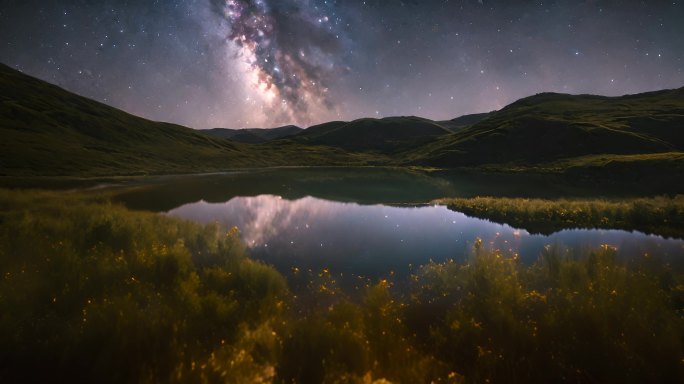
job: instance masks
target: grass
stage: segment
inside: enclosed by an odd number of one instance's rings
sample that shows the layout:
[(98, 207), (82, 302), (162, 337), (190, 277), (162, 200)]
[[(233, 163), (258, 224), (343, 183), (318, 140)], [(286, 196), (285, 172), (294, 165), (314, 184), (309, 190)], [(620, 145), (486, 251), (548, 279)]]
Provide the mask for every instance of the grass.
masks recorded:
[(684, 88), (617, 97), (605, 97), (588, 95), (540, 94), (519, 100), (498, 111), (492, 113), (485, 119), (452, 135), (446, 136), (404, 154), (404, 158), (414, 163), (439, 167), (445, 167), (495, 165), (524, 167), (532, 170), (536, 166), (563, 161), (567, 163), (577, 158), (594, 155), (641, 155), (684, 151), (684, 135), (679, 128), (684, 121)]
[[(212, 225), (206, 227), (153, 214), (131, 212), (100, 199), (73, 194), (39, 193), (21, 193), (2, 191), (0, 195), (0, 344), (0, 377), (9, 382), (67, 381), (74, 382), (192, 382), (228, 375), (247, 382), (272, 368), (260, 351), (278, 341), (275, 328), (286, 304), (287, 288), (284, 280), (275, 270), (247, 258), (236, 229), (228, 230)], [(231, 360), (242, 362), (237, 366), (229, 364)]]
[(446, 205), (450, 209), (472, 216), (510, 225), (517, 228), (523, 228), (533, 233), (549, 234), (563, 229), (592, 228), (635, 230), (672, 237), (684, 238), (684, 195), (678, 195), (672, 198), (664, 196), (660, 197), (617, 200), (587, 199), (570, 200), (566, 199), (549, 200), (541, 199), (486, 197), (440, 199), (437, 203)]
[(431, 120), (415, 117), (389, 117), (381, 119), (375, 119), (367, 118), (355, 120), (351, 122), (331, 122), (311, 127), (292, 137), (293, 141), (300, 143), (313, 143), (355, 152), (378, 153), (388, 155), (418, 147), (450, 133), (446, 128)]
[(73, 175), (134, 174), (187, 172), (219, 169), (228, 165), (245, 165), (259, 162), (239, 144), (207, 137), (191, 129), (177, 125), (149, 121), (66, 91), (60, 88), (0, 65), (0, 133), (3, 139), (0, 149), (0, 173), (4, 175)]
[(547, 248), (533, 265), (522, 264), (518, 255), (485, 249), (478, 240), (467, 263), (431, 263), (418, 268), (402, 292), (394, 289), (395, 282), (383, 280), (368, 285), (361, 300), (347, 298), (328, 271), (322, 270), (311, 283), (309, 297), (296, 297), (289, 292), (285, 279), (272, 268), (248, 258), (237, 230), (193, 223), (155, 214), (130, 211), (96, 193), (0, 191), (0, 378), (9, 382), (63, 381), (76, 382), (213, 382), (340, 383), (435, 382), (469, 383), (484, 382), (681, 382), (684, 378), (684, 276), (654, 255), (630, 262), (617, 261), (614, 250), (606, 246), (580, 257), (560, 249)]
[(22, 177), (41, 176), (97, 176), (196, 173), (219, 171), (235, 168), (253, 168), (286, 165), (325, 165), (336, 164), (364, 165), (377, 160), (375, 156), (368, 154), (349, 154), (342, 150), (320, 146), (271, 143), (252, 145), (211, 137), (189, 128), (173, 124), (149, 121), (95, 101), (76, 95), (58, 87), (26, 75), (0, 64), (0, 137), (0, 176)]

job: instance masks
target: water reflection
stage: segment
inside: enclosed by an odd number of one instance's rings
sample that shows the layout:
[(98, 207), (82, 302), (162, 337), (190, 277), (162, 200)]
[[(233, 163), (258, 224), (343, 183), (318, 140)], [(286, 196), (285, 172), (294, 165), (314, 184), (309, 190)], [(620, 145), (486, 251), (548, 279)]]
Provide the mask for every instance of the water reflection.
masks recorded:
[(641, 257), (645, 254), (657, 254), (669, 261), (680, 262), (684, 253), (684, 241), (668, 239), (642, 233), (613, 230), (565, 230), (549, 236), (533, 235), (525, 231), (479, 219), (471, 218), (442, 206), (401, 207), (334, 202), (311, 197), (289, 200), (273, 195), (262, 195), (253, 197), (236, 197), (225, 203), (210, 203), (203, 201), (184, 205), (169, 211), (170, 215), (206, 223), (217, 221), (229, 226), (238, 226), (254, 257), (273, 265), (285, 273), (295, 268), (318, 270), (326, 268), (337, 274), (368, 277), (372, 279), (409, 273), (411, 269), (430, 261), (463, 260), (468, 256), (474, 242), (479, 238), (490, 247), (521, 255), (525, 263), (534, 261), (546, 245), (553, 244), (570, 248), (577, 252), (606, 244), (617, 247), (619, 257), (628, 258)]
[[(632, 197), (644, 195), (638, 192), (644, 185), (618, 185), (612, 182), (607, 186), (598, 185), (593, 179), (589, 185), (585, 181), (553, 175), (497, 174), (456, 171), (422, 172), (400, 168), (369, 167), (365, 168), (286, 168), (229, 172), (217, 174), (147, 177), (137, 181), (131, 180), (132, 188), (125, 188), (114, 196), (115, 201), (121, 202), (131, 209), (164, 212), (182, 205), (202, 200), (215, 203), (223, 202), (234, 196), (278, 195), (293, 200), (311, 196), (327, 200), (368, 204), (417, 203), (426, 203), (439, 198), (487, 196), (542, 198), (596, 196)], [(649, 185), (645, 195), (651, 195), (658, 192)]]

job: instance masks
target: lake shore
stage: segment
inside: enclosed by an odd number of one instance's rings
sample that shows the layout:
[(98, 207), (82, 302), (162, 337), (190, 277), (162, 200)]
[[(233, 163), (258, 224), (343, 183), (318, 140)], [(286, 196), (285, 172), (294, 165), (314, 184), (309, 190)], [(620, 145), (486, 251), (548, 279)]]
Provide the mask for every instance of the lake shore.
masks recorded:
[(434, 203), (446, 205), (450, 209), (472, 216), (510, 225), (517, 228), (525, 229), (532, 233), (549, 234), (564, 229), (621, 229), (630, 231), (634, 230), (669, 237), (680, 238), (684, 237), (684, 195), (677, 195), (673, 197), (664, 196), (649, 198), (623, 199), (555, 199), (498, 198), (492, 197), (456, 198), (438, 199)]
[(514, 375), (516, 382), (582, 381), (589, 376), (603, 382), (678, 382), (684, 377), (682, 312), (684, 275), (654, 254), (631, 261), (620, 260), (611, 246), (598, 247), (579, 256), (555, 247), (547, 247), (531, 265), (520, 262), (531, 255), (508, 254), (475, 240), (468, 260), (418, 264), (406, 279), (407, 293), (398, 295), (394, 288), (400, 278), (365, 281), (357, 299), (352, 299), (340, 288), (337, 276), (327, 267), (301, 273), (306, 280), (307, 295), (292, 292), (285, 277), (273, 268), (251, 258), (239, 237), (239, 230), (214, 223), (204, 225), (157, 214), (129, 210), (96, 193), (0, 190), (0, 293), (0, 345), (5, 354), (0, 364), (0, 376), (13, 381), (71, 380), (80, 382), (163, 381), (193, 382), (228, 377), (245, 382), (293, 382), (307, 375), (314, 383), (343, 376), (350, 382), (506, 382)]

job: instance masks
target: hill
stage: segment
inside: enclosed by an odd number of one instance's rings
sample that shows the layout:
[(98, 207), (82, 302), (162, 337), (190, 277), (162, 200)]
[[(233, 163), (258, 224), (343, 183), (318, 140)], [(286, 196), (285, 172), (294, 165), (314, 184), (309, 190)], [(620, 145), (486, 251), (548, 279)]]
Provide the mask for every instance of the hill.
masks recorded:
[(217, 170), (229, 166), (251, 165), (259, 163), (259, 159), (244, 149), (242, 145), (224, 140), (210, 138), (192, 129), (173, 124), (154, 122), (137, 117), (98, 102), (76, 95), (58, 87), (26, 75), (0, 64), (0, 167), (2, 175), (66, 175), (167, 173)]
[(480, 122), (488, 118), (492, 113), (485, 113), (471, 114), (458, 117), (450, 120), (442, 121), (436, 122), (443, 127), (454, 133), (462, 130)]
[[(73, 93), (0, 64), (0, 176), (86, 176), (196, 173), (222, 171), (226, 169), (289, 165), (364, 165), (376, 159), (365, 154), (350, 154), (335, 148), (296, 144), (288, 142), (251, 145), (206, 135), (193, 129), (173, 124), (150, 121)], [(267, 138), (295, 131), (295, 126), (273, 130), (251, 130), (262, 137)]]
[(301, 132), (302, 128), (292, 125), (268, 129), (257, 128), (237, 129), (217, 128), (204, 130), (200, 130), (200, 132), (213, 137), (228, 139), (244, 143), (256, 144), (292, 136)]
[(634, 179), (636, 175), (658, 177), (661, 183), (670, 183), (684, 174), (684, 88), (617, 97), (544, 93), (519, 100), (500, 110), (485, 114), (468, 115), (445, 122), (438, 122), (417, 117), (396, 117), (327, 122), (304, 130), (291, 126), (273, 129), (217, 130), (202, 132), (178, 125), (150, 121), (69, 92), (0, 64), (0, 176), (77, 176), (191, 173), (270, 166), (377, 165), (422, 166), (445, 168), (475, 168), (494, 171), (559, 172), (605, 177)]
[(431, 120), (410, 116), (412, 117), (391, 117), (380, 119), (365, 118), (347, 122), (335, 121), (311, 127), (294, 136), (293, 140), (300, 143), (322, 145), (339, 148), (349, 151), (360, 152), (375, 152), (385, 154), (390, 154), (417, 147), (449, 134), (448, 130)]
[(544, 93), (522, 99), (513, 103), (499, 111), (491, 113), (487, 118), (467, 128), (423, 146), (407, 155), (414, 163), (441, 167), (476, 166), (487, 164), (504, 164), (510, 166), (537, 166), (549, 164), (572, 166), (571, 160), (599, 155), (612, 156), (632, 156), (632, 160), (637, 160), (636, 155), (675, 153), (684, 151), (684, 88), (617, 97)]

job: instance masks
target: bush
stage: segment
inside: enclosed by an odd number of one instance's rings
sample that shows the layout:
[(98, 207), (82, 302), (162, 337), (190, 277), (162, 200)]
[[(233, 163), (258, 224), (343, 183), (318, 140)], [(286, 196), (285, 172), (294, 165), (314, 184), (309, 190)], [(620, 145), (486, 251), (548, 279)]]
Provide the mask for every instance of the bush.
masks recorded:
[(638, 267), (631, 268), (616, 261), (614, 248), (605, 247), (579, 259), (574, 259), (551, 247), (533, 266), (521, 266), (516, 256), (508, 257), (497, 251), (486, 251), (476, 245), (473, 257), (464, 266), (451, 262), (424, 266), (416, 277), (411, 307), (421, 307), (434, 298), (447, 308), (445, 316), (437, 316), (429, 326), (431, 332), (424, 348), (443, 359), (470, 382), (555, 382), (559, 381), (582, 382), (588, 381), (611, 382), (680, 382), (684, 377), (684, 324), (679, 303), (672, 300), (672, 292), (664, 288), (656, 275)]
[[(242, 355), (243, 360), (273, 367), (273, 359), (264, 356), (277, 356), (278, 343), (255, 341), (262, 330), (282, 316), (287, 289), (284, 279), (271, 268), (248, 259), (236, 230), (225, 230), (215, 225), (203, 226), (154, 214), (132, 212), (96, 199), (67, 194), (1, 192), (0, 205), (7, 208), (0, 217), (0, 265), (4, 274), (0, 284), (0, 376), (11, 381), (63, 381), (106, 382), (173, 381), (175, 377), (210, 377), (199, 373), (208, 366), (217, 367), (215, 355)], [(252, 345), (251, 349), (237, 349), (236, 345)]]
[(654, 255), (619, 263), (612, 248), (603, 247), (583, 255), (549, 246), (533, 265), (523, 265), (519, 256), (486, 249), (478, 240), (468, 261), (462, 264), (451, 261), (423, 265), (399, 293), (388, 280), (369, 285), (360, 299), (347, 296), (327, 269), (297, 274), (294, 281), (310, 291), (290, 296), (286, 280), (272, 268), (248, 258), (236, 228), (227, 229), (215, 224), (205, 226), (150, 213), (131, 212), (97, 197), (78, 194), (0, 191), (0, 377), (3, 382), (276, 382), (280, 383), (497, 382), (684, 382), (684, 276)]

